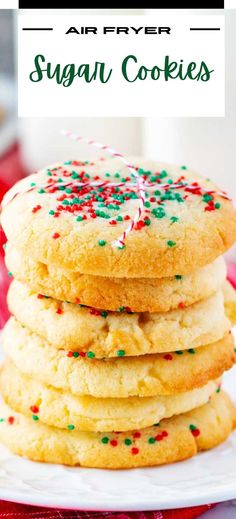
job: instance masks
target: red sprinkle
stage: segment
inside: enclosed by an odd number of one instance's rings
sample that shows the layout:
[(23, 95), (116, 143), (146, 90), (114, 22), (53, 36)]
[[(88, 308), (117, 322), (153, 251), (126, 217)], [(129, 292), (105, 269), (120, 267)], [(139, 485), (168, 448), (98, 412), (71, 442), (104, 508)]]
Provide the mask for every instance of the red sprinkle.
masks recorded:
[(168, 436), (168, 432), (164, 430), (165, 431), (161, 431), (163, 432), (161, 433), (163, 437), (167, 437)]
[(131, 451), (132, 455), (137, 455), (139, 453), (139, 449), (136, 447), (132, 447)]
[(73, 352), (72, 351), (68, 351), (67, 356), (68, 357), (72, 357), (73, 356)]
[(37, 297), (39, 299), (43, 299), (44, 296), (42, 294), (38, 294)]
[(89, 313), (92, 315), (99, 316), (100, 316), (100, 311), (94, 308), (91, 308)]
[(30, 407), (30, 411), (31, 410), (33, 414), (38, 414), (39, 412), (39, 407), (35, 405), (33, 405)]
[(215, 207), (210, 205), (207, 205), (204, 210), (205, 211), (214, 211), (215, 209)]
[(53, 234), (52, 238), (54, 239), (58, 239), (60, 236), (60, 234), (56, 232), (56, 233)]
[(185, 308), (185, 303), (184, 302), (180, 302), (178, 305), (178, 308), (183, 309)]
[(200, 434), (200, 430), (196, 428), (196, 429), (191, 430), (191, 432), (194, 437), (198, 437)]
[(35, 206), (32, 210), (32, 213), (35, 213), (41, 209), (43, 207), (40, 205)]
[(134, 227), (135, 230), (141, 230), (145, 225), (145, 223), (141, 220), (137, 222)]
[(116, 447), (118, 444), (117, 440), (113, 439), (115, 440), (111, 440), (110, 443), (113, 447)]
[(112, 225), (116, 225), (118, 223), (114, 220), (112, 220), (108, 222), (110, 223), (108, 224)]
[(60, 315), (63, 314), (63, 310), (61, 308), (57, 308), (56, 313)]
[(160, 434), (156, 435), (155, 438), (156, 441), (162, 441), (163, 440), (163, 436), (161, 432)]
[(168, 353), (169, 354), (164, 355), (164, 359), (167, 360), (172, 360), (173, 358), (173, 356), (172, 355)]
[(9, 416), (11, 417), (8, 417), (8, 423), (11, 425), (14, 423), (15, 419), (13, 416)]
[(136, 431), (133, 435), (133, 438), (140, 438), (141, 437), (141, 433), (137, 431), (137, 433)]

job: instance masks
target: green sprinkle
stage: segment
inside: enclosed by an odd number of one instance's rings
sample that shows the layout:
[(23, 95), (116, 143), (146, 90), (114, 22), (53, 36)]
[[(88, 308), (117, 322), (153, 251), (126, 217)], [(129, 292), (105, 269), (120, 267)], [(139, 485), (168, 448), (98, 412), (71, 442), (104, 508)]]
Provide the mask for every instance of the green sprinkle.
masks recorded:
[(144, 220), (144, 222), (146, 226), (150, 226), (151, 224), (151, 220), (147, 218)]
[(144, 204), (145, 207), (149, 208), (151, 205), (152, 204), (148, 201), (147, 200)]
[(54, 215), (55, 214), (54, 210), (50, 210), (49, 213), (50, 215)]
[(123, 221), (123, 217), (120, 215), (116, 217), (116, 221)]
[(79, 178), (79, 174), (74, 171), (72, 171), (71, 178), (74, 179), (78, 179)]
[(170, 219), (172, 223), (176, 223), (179, 219), (178, 217), (174, 216), (173, 215)]
[(106, 241), (104, 239), (100, 239), (98, 242), (99, 246), (105, 246), (106, 245)]
[(160, 174), (160, 178), (164, 178), (168, 175), (166, 170), (162, 170)]
[(71, 165), (72, 163), (72, 161), (68, 161), (64, 162), (64, 165)]
[(9, 277), (12, 277), (13, 275), (11, 271), (8, 272)]
[(127, 437), (124, 441), (124, 444), (128, 446), (130, 446), (132, 444), (132, 440), (128, 438)]
[(107, 444), (109, 442), (109, 438), (106, 436), (105, 436), (101, 438), (101, 442), (104, 444)]
[(70, 430), (74, 430), (75, 428), (75, 426), (71, 424), (67, 425), (67, 428)]
[(183, 203), (184, 201), (181, 195), (179, 194), (181, 193), (174, 193), (173, 195), (173, 199), (180, 203)]
[(36, 186), (36, 183), (32, 182), (30, 185), (30, 187), (32, 187)]
[(154, 437), (150, 437), (148, 440), (149, 445), (150, 444), (154, 444), (156, 440), (155, 439)]
[(119, 176), (121, 175), (117, 172), (118, 173), (115, 173), (114, 177), (117, 178), (121, 177)]
[(73, 356), (74, 358), (78, 358), (79, 356), (79, 352), (73, 352)]
[(152, 209), (151, 213), (157, 218), (161, 219), (161, 218), (165, 217), (165, 212), (163, 208), (161, 207), (157, 207), (159, 208)]
[(66, 188), (65, 191), (67, 194), (71, 194), (72, 193), (72, 189), (70, 188)]
[(181, 350), (177, 351), (174, 353), (177, 355), (182, 355), (183, 353), (183, 351)]
[(169, 247), (173, 247), (176, 246), (176, 242), (172, 241), (173, 240), (169, 240), (168, 239), (167, 244)]
[(156, 423), (152, 425), (156, 427), (159, 426), (160, 426), (160, 422)]
[(181, 280), (183, 276), (181, 275), (175, 275), (175, 279), (177, 280)]
[(221, 207), (221, 204), (218, 202), (215, 203), (215, 208), (218, 209)]
[(76, 221), (80, 222), (81, 220), (82, 222), (83, 218), (82, 216), (78, 216), (76, 219)]
[(7, 243), (3, 244), (3, 250), (6, 250), (7, 246)]
[(96, 215), (102, 218), (109, 219), (110, 217), (111, 216), (103, 211), (97, 210), (95, 212)]
[(121, 357), (125, 356), (125, 350), (121, 349), (117, 351), (117, 356)]
[(195, 349), (191, 348), (189, 350), (188, 348), (188, 353), (193, 354), (197, 353), (196, 352)]
[(203, 201), (208, 202), (212, 200), (213, 200), (213, 196), (209, 194), (205, 193), (207, 194), (203, 194)]
[(45, 190), (41, 188), (41, 189), (38, 190), (39, 195), (40, 194), (45, 193)]
[(154, 182), (153, 183), (157, 181), (159, 179), (159, 175), (154, 175), (150, 177), (150, 182)]
[(90, 351), (87, 352), (87, 357), (90, 358), (94, 358), (95, 356), (94, 352)]
[(183, 165), (181, 167), (182, 170), (187, 170), (187, 166)]
[(221, 386), (217, 387), (216, 392), (217, 393), (219, 393), (221, 391), (221, 387), (219, 387)]
[(196, 430), (197, 428), (194, 424), (190, 424), (189, 427), (190, 430), (193, 431), (191, 430)]
[(106, 178), (107, 177), (110, 177), (110, 173), (105, 173)]
[(32, 419), (35, 421), (38, 421), (39, 419), (40, 418), (36, 415), (32, 415)]
[(52, 176), (52, 174), (49, 170), (47, 173), (47, 176)]
[(106, 311), (102, 311), (100, 315), (105, 318), (108, 316), (108, 312)]
[(126, 247), (124, 246), (126, 245), (122, 244), (117, 247), (121, 250), (122, 250)]
[(0, 418), (0, 423), (4, 422), (6, 420), (4, 418)]

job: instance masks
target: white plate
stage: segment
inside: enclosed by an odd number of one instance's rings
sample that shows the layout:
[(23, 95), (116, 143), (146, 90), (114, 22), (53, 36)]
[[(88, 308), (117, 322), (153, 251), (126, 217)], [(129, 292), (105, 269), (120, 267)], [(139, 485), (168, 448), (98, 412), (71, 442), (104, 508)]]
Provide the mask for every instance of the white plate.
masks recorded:
[[(42, 506), (88, 510), (119, 511), (138, 511), (184, 507), (216, 502), (236, 498), (236, 431), (224, 444), (208, 452), (199, 454), (190, 460), (157, 468), (150, 468), (116, 471), (66, 467), (32, 462), (13, 455), (5, 447), (0, 446), (0, 499)], [(224, 377), (224, 387), (229, 391), (236, 403), (236, 366)]]

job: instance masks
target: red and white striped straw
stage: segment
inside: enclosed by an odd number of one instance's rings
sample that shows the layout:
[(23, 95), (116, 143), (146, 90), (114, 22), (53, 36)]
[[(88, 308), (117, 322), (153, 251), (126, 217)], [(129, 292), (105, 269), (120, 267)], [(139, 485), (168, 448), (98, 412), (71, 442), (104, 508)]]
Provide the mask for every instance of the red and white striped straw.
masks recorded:
[(137, 187), (139, 198), (139, 205), (137, 211), (134, 216), (129, 225), (124, 231), (120, 237), (114, 242), (113, 246), (120, 248), (124, 248), (125, 243), (124, 243), (127, 236), (133, 229), (136, 224), (139, 220), (141, 216), (144, 207), (145, 199), (145, 184), (143, 178), (138, 175), (135, 167), (120, 153), (115, 150), (115, 149), (94, 140), (83, 137), (71, 132), (62, 129), (61, 134), (75, 141), (84, 143), (88, 144), (108, 153), (112, 156), (118, 158), (127, 168), (135, 178), (137, 182)]

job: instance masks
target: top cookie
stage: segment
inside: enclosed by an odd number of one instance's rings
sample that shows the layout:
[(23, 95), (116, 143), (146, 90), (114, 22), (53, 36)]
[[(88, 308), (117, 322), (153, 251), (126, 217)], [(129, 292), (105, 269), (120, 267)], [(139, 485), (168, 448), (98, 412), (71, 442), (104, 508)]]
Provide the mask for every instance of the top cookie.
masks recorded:
[(118, 277), (165, 277), (177, 274), (185, 274), (211, 262), (230, 247), (236, 239), (236, 213), (230, 201), (225, 198), (216, 186), (186, 168), (140, 159), (133, 161), (139, 178), (145, 182), (145, 203), (139, 220), (125, 238), (122, 234), (130, 224), (137, 213), (140, 203), (137, 179), (116, 159), (85, 162), (72, 161), (62, 164), (57, 164), (19, 182), (8, 192), (3, 201), (2, 224), (8, 239), (26, 255), (43, 262), (50, 263), (71, 270), (94, 275)]

